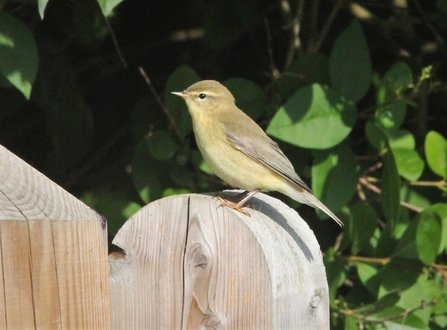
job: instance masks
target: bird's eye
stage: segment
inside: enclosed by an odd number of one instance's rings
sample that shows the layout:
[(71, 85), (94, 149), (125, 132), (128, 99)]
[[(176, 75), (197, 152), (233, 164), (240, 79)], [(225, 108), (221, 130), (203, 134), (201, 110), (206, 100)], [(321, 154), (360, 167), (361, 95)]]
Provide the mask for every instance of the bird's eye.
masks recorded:
[(208, 96), (206, 94), (202, 93), (197, 96), (201, 99), (204, 99)]

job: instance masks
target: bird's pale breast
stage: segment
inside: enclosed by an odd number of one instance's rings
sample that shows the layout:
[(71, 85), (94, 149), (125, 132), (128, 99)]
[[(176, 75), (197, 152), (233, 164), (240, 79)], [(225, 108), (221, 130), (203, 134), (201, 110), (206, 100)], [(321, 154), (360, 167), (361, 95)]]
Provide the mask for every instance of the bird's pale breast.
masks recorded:
[(216, 175), (233, 187), (251, 191), (255, 189), (270, 190), (277, 190), (282, 183), (283, 179), (265, 166), (254, 160), (230, 145), (224, 133), (224, 130), (221, 124), (211, 118), (202, 117), (200, 121), (194, 121), (194, 131), (198, 146), (205, 160)]

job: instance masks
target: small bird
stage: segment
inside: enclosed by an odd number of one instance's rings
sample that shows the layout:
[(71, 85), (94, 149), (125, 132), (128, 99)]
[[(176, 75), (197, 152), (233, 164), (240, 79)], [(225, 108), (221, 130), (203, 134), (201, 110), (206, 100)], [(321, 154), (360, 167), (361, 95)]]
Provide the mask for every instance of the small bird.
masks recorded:
[(216, 175), (233, 187), (241, 188), (245, 191), (241, 200), (236, 203), (221, 197), (217, 198), (223, 205), (248, 215), (242, 208), (245, 203), (257, 193), (261, 191), (277, 191), (297, 201), (320, 209), (342, 226), (341, 220), (313, 195), (311, 190), (302, 180), (295, 171), (292, 164), (280, 149), (277, 143), (270, 138), (253, 120), (236, 106), (234, 97), (228, 89), (218, 82), (213, 80), (203, 80), (192, 85), (182, 92), (171, 92), (185, 100), (190, 114), (192, 118), (193, 128), (198, 147), (207, 163)]

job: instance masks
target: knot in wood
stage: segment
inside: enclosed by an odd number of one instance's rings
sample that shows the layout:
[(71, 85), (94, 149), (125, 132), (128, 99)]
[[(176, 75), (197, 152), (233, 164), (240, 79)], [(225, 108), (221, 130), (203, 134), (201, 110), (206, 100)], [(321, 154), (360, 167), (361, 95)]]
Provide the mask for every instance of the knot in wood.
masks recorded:
[(194, 270), (198, 272), (202, 272), (206, 271), (210, 263), (210, 259), (208, 251), (206, 250), (204, 246), (198, 243), (197, 243), (192, 246), (192, 247), (191, 251), (188, 257), (190, 266), (192, 266)]
[(314, 308), (318, 307), (320, 303), (321, 299), (320, 296), (316, 295), (312, 297), (311, 302), (311, 306)]
[(210, 329), (215, 330), (223, 329), (224, 324), (222, 320), (216, 315), (213, 315), (207, 314), (202, 322), (202, 323), (200, 328), (206, 330)]

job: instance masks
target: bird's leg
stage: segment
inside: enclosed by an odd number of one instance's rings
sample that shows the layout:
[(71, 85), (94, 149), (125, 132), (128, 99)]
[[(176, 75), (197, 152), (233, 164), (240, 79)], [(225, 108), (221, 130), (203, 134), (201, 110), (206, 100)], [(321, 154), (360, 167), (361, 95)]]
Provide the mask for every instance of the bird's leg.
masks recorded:
[(244, 196), (239, 202), (233, 202), (227, 199), (220, 196), (216, 197), (219, 202), (221, 202), (222, 206), (229, 207), (227, 208), (233, 209), (239, 212), (249, 216), (249, 213), (243, 210), (242, 208), (244, 204), (256, 194), (260, 192), (262, 190), (258, 189), (254, 190), (250, 192), (246, 191), (234, 197), (236, 197)]

